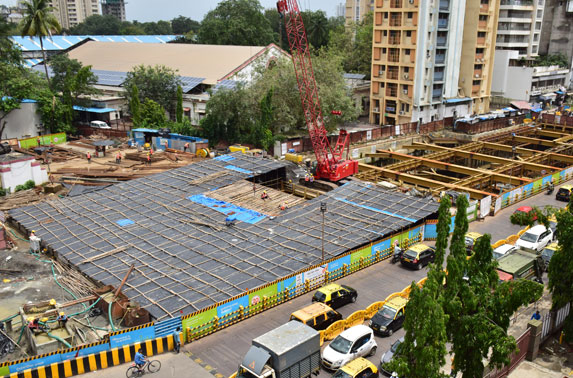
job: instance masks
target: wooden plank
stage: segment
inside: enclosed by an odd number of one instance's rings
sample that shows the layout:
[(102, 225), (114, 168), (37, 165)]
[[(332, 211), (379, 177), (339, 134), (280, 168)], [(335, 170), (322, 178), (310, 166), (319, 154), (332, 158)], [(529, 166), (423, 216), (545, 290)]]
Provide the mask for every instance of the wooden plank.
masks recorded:
[(84, 260), (80, 261), (77, 265), (80, 265), (86, 263), (92, 262), (99, 259), (124, 251), (128, 248), (124, 246), (123, 247), (119, 247), (110, 251), (106, 252), (100, 254)]

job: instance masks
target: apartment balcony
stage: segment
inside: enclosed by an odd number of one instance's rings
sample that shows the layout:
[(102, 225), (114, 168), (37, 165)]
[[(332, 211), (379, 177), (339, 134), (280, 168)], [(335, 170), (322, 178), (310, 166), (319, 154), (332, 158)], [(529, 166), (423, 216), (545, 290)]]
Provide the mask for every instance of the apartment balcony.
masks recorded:
[(531, 23), (532, 21), (530, 17), (510, 17), (506, 14), (505, 16), (500, 14), (498, 21), (500, 23), (510, 23), (514, 24), (519, 23), (524, 24), (528, 24), (528, 27), (531, 27)]
[(444, 64), (445, 62), (445, 54), (436, 54), (434, 63), (438, 65), (440, 64)]
[(398, 80), (399, 76), (398, 71), (388, 71), (386, 75), (386, 79), (389, 80)]
[(483, 71), (481, 70), (474, 70), (473, 77), (476, 79), (481, 79), (483, 74)]
[(391, 45), (399, 45), (400, 43), (400, 37), (391, 37), (388, 39), (388, 43)]
[(444, 80), (444, 72), (434, 72), (433, 81), (436, 82), (440, 82)]
[(489, 5), (487, 4), (481, 4), (480, 7), (480, 13), (488, 13), (489, 11)]
[(390, 3), (390, 8), (402, 8), (402, 0), (391, 0)]
[(496, 42), (496, 47), (503, 48), (527, 48), (529, 47), (529, 43), (527, 42)]
[(408, 91), (406, 90), (407, 91), (402, 90), (401, 92), (400, 90), (399, 97), (400, 101), (408, 103), (411, 103), (412, 99), (409, 95), (408, 97)]
[(473, 85), (472, 88), (472, 95), (479, 95), (480, 93), (481, 86), (479, 85)]
[(400, 61), (400, 55), (397, 53), (393, 54), (389, 54), (388, 57), (388, 62), (395, 63), (399, 63)]
[(438, 29), (447, 29), (449, 27), (449, 23), (447, 18), (439, 18), (438, 21)]
[(386, 113), (392, 114), (396, 114), (396, 106), (394, 105), (395, 106), (389, 105), (387, 105), (385, 109)]
[(500, 29), (498, 28), (497, 34), (499, 35), (518, 36), (527, 36), (531, 34), (531, 30), (529, 29)]
[(486, 43), (486, 38), (484, 37), (478, 37), (476, 43), (476, 44), (480, 46), (484, 46)]
[(500, 10), (529, 10), (533, 11), (534, 9), (534, 5), (533, 1), (529, 0), (501, 0), (500, 5)]
[(446, 46), (447, 42), (447, 37), (437, 37), (437, 46), (443, 47)]
[(449, 11), (450, 7), (450, 1), (448, 0), (440, 0), (439, 6), (439, 10), (442, 11)]
[(402, 19), (401, 14), (392, 14), (390, 18), (390, 26), (393, 27), (398, 27), (402, 26)]
[(484, 54), (476, 54), (475, 57), (475, 61), (479, 63), (483, 63), (484, 58)]
[(486, 20), (481, 20), (479, 21), (478, 22), (478, 29), (483, 30), (487, 29), (488, 23)]
[(396, 98), (397, 96), (397, 89), (387, 88), (387, 90), (385, 92), (386, 97), (392, 97)]

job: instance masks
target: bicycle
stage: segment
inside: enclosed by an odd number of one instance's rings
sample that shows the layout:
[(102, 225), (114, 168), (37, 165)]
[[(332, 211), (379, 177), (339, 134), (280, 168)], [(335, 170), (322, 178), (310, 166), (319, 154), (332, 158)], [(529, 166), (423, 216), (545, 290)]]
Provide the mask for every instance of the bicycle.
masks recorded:
[(132, 378), (139, 377), (145, 374), (145, 370), (147, 367), (148, 373), (154, 373), (159, 371), (161, 367), (161, 362), (157, 360), (147, 360), (145, 364), (140, 368), (134, 363), (128, 369), (126, 373), (127, 378)]

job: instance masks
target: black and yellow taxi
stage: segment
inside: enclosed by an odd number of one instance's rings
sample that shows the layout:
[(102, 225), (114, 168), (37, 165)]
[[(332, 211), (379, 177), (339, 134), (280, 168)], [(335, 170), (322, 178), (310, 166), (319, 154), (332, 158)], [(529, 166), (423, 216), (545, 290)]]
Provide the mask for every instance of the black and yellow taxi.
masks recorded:
[(372, 363), (363, 357), (359, 357), (346, 364), (339, 369), (335, 372), (332, 378), (377, 378), (379, 374), (376, 366)]
[(402, 327), (405, 317), (405, 308), (408, 301), (406, 298), (400, 297), (395, 297), (385, 303), (381, 309), (373, 316), (369, 323), (370, 326), (376, 334), (380, 334), (386, 336), (390, 336), (397, 330)]
[(419, 243), (412, 246), (402, 254), (401, 259), (401, 264), (405, 266), (413, 268), (419, 270), (430, 263), (434, 261), (435, 257), (435, 249), (422, 243)]
[(342, 319), (342, 315), (328, 306), (322, 303), (317, 302), (291, 313), (290, 320), (298, 321), (303, 323), (318, 331), (326, 329), (329, 326), (334, 322)]
[(473, 254), (473, 249), (478, 239), (483, 235), (477, 232), (469, 232), (465, 234), (465, 240), (464, 238), (467, 255), (470, 256)]
[(346, 304), (355, 302), (357, 297), (357, 291), (349, 286), (336, 284), (332, 283), (325, 286), (321, 288), (313, 295), (312, 302), (320, 302), (325, 304), (334, 309), (341, 307)]
[(568, 202), (570, 198), (571, 194), (573, 190), (573, 185), (564, 185), (557, 191), (556, 196), (556, 200)]

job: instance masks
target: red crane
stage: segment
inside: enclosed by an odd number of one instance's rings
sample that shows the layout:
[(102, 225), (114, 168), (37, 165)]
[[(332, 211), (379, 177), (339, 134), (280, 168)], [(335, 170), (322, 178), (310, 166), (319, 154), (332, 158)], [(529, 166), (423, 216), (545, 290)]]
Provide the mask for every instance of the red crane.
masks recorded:
[(285, 20), (285, 25), (300, 94), (305, 120), (313, 146), (317, 161), (317, 168), (315, 176), (319, 179), (326, 179), (332, 181), (337, 181), (358, 172), (358, 161), (348, 159), (348, 149), (346, 153), (346, 160), (343, 156), (349, 142), (349, 136), (346, 130), (340, 130), (336, 146), (332, 148), (328, 139), (318, 95), (318, 87), (314, 75), (310, 54), (309, 46), (301, 14), (296, 0), (278, 0), (277, 5), (278, 11)]

